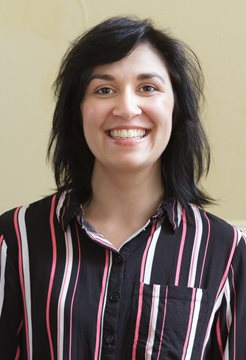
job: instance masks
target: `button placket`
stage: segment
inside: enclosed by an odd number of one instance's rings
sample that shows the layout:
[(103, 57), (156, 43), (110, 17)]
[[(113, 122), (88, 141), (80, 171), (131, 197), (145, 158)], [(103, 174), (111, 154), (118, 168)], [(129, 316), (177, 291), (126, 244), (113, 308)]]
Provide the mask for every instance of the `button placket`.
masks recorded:
[(113, 258), (112, 263), (108, 285), (108, 293), (107, 300), (105, 306), (103, 332), (105, 334), (103, 344), (104, 342), (104, 350), (102, 350), (102, 357), (104, 352), (108, 356), (115, 356), (116, 346), (116, 337), (118, 326), (119, 317), (120, 301), (120, 294), (122, 282), (124, 271), (124, 262), (122, 256), (118, 253), (112, 253)]
[(116, 264), (118, 264), (122, 263), (123, 260), (121, 255), (119, 254), (115, 254), (114, 257), (114, 263)]
[(110, 334), (108, 334), (105, 338), (105, 343), (107, 347), (111, 347), (114, 343), (115, 342), (115, 338), (114, 335)]
[(113, 303), (115, 303), (119, 301), (120, 296), (118, 292), (112, 292), (109, 297), (109, 300)]

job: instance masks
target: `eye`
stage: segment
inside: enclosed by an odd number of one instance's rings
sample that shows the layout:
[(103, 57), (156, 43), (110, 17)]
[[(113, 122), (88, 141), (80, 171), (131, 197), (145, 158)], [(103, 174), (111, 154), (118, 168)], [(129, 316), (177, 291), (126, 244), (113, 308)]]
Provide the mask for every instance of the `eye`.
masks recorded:
[(109, 87), (108, 87), (104, 86), (106, 87), (102, 87), (96, 90), (95, 93), (101, 95), (110, 95), (114, 93), (114, 90)]
[(157, 91), (157, 89), (154, 85), (146, 84), (147, 85), (142, 85), (139, 89), (140, 93), (141, 92), (151, 93)]

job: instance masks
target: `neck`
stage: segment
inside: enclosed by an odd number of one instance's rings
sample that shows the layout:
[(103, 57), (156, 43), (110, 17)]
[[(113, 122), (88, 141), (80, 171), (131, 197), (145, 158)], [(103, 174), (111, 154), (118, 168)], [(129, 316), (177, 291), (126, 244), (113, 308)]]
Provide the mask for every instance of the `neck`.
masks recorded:
[(158, 206), (163, 198), (164, 192), (161, 176), (161, 171), (159, 163), (150, 168), (141, 171), (129, 173), (113, 171), (109, 172), (99, 164), (95, 163), (92, 179), (92, 198), (89, 204), (85, 205), (85, 213), (87, 218), (92, 221), (98, 219), (103, 217), (105, 222), (108, 219), (113, 220), (117, 218), (124, 222), (129, 224), (133, 222), (143, 226)]

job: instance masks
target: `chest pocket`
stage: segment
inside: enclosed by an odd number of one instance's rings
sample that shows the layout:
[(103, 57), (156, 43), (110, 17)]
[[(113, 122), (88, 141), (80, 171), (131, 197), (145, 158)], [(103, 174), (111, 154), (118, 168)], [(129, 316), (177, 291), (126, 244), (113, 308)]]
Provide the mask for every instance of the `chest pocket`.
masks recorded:
[(207, 294), (206, 290), (195, 288), (190, 288), (175, 286), (165, 286), (153, 284), (151, 285), (141, 283), (135, 294), (132, 322), (134, 331), (131, 359), (163, 360), (172, 359), (188, 359), (195, 355), (198, 356), (201, 346), (201, 337), (204, 332), (204, 322), (207, 310)]

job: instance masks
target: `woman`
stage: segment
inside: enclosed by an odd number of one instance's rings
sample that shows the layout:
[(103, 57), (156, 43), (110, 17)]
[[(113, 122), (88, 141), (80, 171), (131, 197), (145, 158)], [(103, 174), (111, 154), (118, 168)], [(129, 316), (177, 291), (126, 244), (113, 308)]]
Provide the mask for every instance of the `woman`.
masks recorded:
[(199, 178), (209, 169), (209, 147), (199, 117), (199, 106), (202, 93), (202, 78), (198, 60), (189, 48), (166, 33), (156, 29), (149, 21), (130, 18), (111, 18), (91, 29), (75, 42), (64, 57), (56, 82), (57, 100), (48, 154), (52, 157), (58, 193), (32, 204), (9, 211), (0, 218), (1, 249), (0, 346), (1, 359), (230, 359), (245, 359), (246, 351), (243, 341), (246, 331), (246, 313), (244, 304), (246, 292), (246, 252), (245, 239), (240, 231), (202, 209), (212, 200), (198, 187)]

